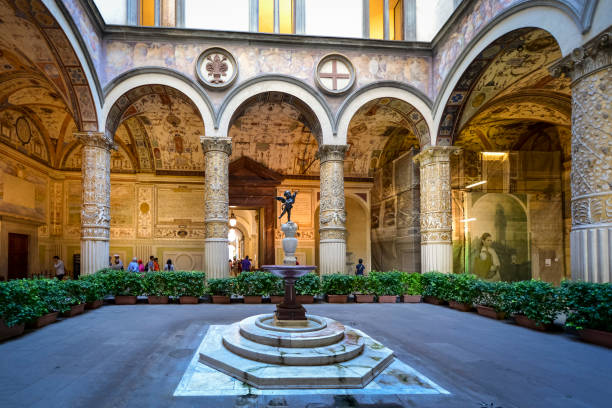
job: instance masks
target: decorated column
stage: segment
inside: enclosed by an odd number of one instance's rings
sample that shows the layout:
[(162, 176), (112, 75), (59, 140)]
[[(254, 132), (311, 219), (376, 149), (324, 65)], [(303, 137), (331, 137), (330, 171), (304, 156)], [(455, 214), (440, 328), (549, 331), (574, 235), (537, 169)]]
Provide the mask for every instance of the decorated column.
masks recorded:
[(346, 219), (343, 166), (345, 153), (348, 147), (344, 145), (322, 145), (319, 150), (320, 162), (320, 221), (319, 225), (320, 245), (319, 258), (321, 274), (346, 273), (346, 232), (345, 223)]
[(114, 147), (113, 139), (108, 135), (100, 132), (79, 132), (74, 135), (83, 145), (82, 152), (82, 196), (81, 219), (81, 274), (91, 274), (103, 268), (108, 267), (109, 257), (110, 215), (110, 152)]
[(221, 278), (229, 276), (228, 261), (229, 257), (228, 244), (229, 180), (229, 158), (231, 154), (231, 139), (227, 137), (216, 137), (202, 136), (200, 140), (205, 156), (205, 240), (204, 269), (208, 278)]
[(450, 170), (450, 154), (459, 148), (448, 146), (431, 146), (426, 148), (413, 159), (420, 163), (420, 200), (421, 204), (420, 213), (421, 220), (420, 224), (421, 232), (421, 272), (435, 271), (445, 273), (452, 273), (452, 216)]
[(572, 227), (570, 235), (571, 269), (573, 279), (594, 282), (612, 282), (612, 33), (609, 29), (555, 64), (551, 69), (553, 75), (567, 74), (571, 78), (572, 104), (572, 130), (571, 197)]

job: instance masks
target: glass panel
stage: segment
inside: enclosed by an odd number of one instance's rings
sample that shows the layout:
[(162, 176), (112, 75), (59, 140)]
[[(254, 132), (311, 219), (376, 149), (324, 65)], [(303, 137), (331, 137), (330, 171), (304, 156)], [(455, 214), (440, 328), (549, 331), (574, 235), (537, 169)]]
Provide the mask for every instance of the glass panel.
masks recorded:
[(363, 38), (362, 20), (363, 10), (363, 0), (306, 0), (305, 5), (305, 34), (310, 35)]
[(294, 25), (293, 4), (293, 0), (279, 0), (279, 13), (280, 19), (279, 23), (280, 33), (289, 34), (294, 33)]
[(218, 7), (218, 2), (213, 0), (185, 0), (185, 27), (192, 28), (208, 29), (230, 31), (249, 31), (249, 2), (245, 0), (225, 0), (222, 7)]
[(145, 26), (155, 26), (155, 0), (140, 0), (140, 25)]
[(389, 31), (390, 33), (389, 38), (392, 40), (403, 40), (403, 0), (391, 0), (389, 3), (390, 8), (389, 13)]
[(126, 0), (95, 0), (95, 3), (106, 24), (110, 24), (125, 25), (127, 22), (127, 4)]
[(266, 32), (270, 33), (274, 32), (274, 0), (259, 0), (259, 32)]
[(384, 15), (383, 0), (370, 0), (369, 5), (369, 17), (370, 38), (375, 39), (384, 39)]

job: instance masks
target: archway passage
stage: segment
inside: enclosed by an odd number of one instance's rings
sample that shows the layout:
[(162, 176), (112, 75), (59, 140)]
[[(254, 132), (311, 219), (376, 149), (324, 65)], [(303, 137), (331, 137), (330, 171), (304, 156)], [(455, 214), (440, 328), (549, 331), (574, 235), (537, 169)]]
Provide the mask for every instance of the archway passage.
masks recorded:
[[(557, 283), (569, 274), (569, 244), (570, 206), (569, 171), (571, 164), (571, 111), (569, 79), (551, 77), (547, 69), (562, 56), (555, 40), (548, 32), (538, 29), (522, 29), (511, 33), (496, 41), (481, 54), (490, 58), (474, 61), (464, 76), (470, 80), (468, 91), (454, 93), (456, 105), (447, 105), (448, 115), (444, 125), (454, 136), (453, 144), (463, 149), (452, 161), (454, 270), (458, 272), (469, 271), (489, 280), (517, 280), (537, 278)], [(485, 236), (490, 236), (490, 244), (486, 243)], [(488, 262), (489, 271), (481, 266)]]
[[(419, 184), (418, 167), (411, 158), (419, 151), (421, 137), (429, 137), (428, 129), (420, 112), (411, 105), (401, 100), (393, 98), (380, 98), (364, 104), (351, 119), (347, 138), (349, 149), (345, 163), (345, 174), (356, 177), (372, 177), (372, 184), (370, 208), (371, 240), (371, 264), (366, 263), (366, 268), (380, 270), (402, 269), (413, 272), (419, 270), (420, 262), (419, 211)], [(346, 252), (357, 252), (349, 247)], [(357, 259), (346, 261), (356, 263)]]

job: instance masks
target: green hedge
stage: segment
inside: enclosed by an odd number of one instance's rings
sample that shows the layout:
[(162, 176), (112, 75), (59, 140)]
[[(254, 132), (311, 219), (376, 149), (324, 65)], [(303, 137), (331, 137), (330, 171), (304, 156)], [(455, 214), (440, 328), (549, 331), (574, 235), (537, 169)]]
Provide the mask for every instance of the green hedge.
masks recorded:
[(605, 331), (612, 332), (612, 284), (608, 283), (600, 284), (596, 283), (576, 282), (567, 281), (562, 283), (561, 290), (562, 296), (568, 311), (566, 324), (579, 330), (586, 328)]

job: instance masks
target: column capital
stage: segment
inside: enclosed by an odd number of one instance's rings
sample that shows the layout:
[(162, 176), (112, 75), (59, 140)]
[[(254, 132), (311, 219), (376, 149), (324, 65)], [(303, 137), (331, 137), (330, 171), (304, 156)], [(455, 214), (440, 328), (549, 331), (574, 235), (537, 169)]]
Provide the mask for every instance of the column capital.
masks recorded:
[(549, 68), (549, 71), (553, 77), (559, 77), (564, 74), (570, 77), (573, 82), (577, 81), (586, 76), (598, 70), (612, 65), (612, 26), (608, 29), (580, 47), (576, 48), (568, 55), (558, 61)]
[(321, 145), (318, 151), (318, 155), (321, 163), (328, 161), (343, 161), (345, 157), (346, 152), (348, 149), (348, 145)]
[(424, 164), (437, 161), (448, 161), (451, 154), (458, 154), (461, 150), (461, 148), (456, 146), (427, 146), (419, 153), (413, 157), (413, 160), (418, 163)]
[(227, 137), (205, 136), (200, 136), (200, 142), (202, 146), (204, 153), (212, 151), (219, 151), (225, 153), (230, 156), (232, 152), (232, 143), (231, 138)]
[(97, 147), (107, 150), (116, 150), (116, 146), (114, 142), (112, 137), (105, 132), (93, 132), (90, 131), (86, 132), (74, 132), (73, 134), (84, 146)]

